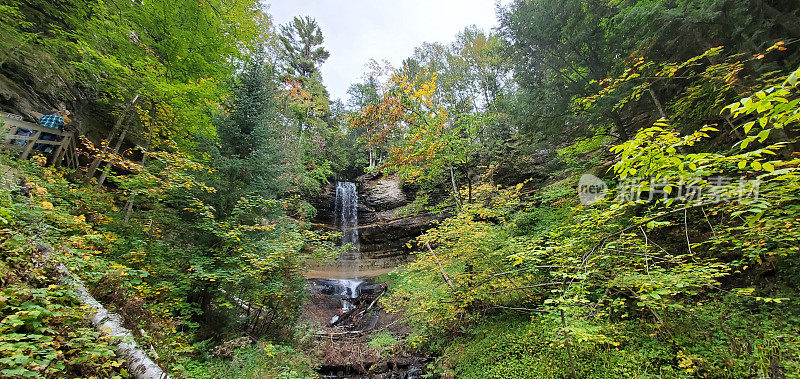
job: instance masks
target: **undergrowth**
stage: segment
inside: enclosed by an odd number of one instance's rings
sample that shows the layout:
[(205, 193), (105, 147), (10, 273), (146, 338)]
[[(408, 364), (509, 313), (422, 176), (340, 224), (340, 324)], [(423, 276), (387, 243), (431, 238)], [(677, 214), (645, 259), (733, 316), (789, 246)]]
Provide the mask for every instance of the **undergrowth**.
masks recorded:
[[(60, 283), (58, 274), (52, 267), (60, 262), (85, 281), (91, 293), (111, 311), (123, 316), (125, 326), (133, 332), (139, 345), (145, 347), (153, 359), (174, 377), (308, 377), (312, 366), (304, 356), (287, 346), (261, 343), (258, 348), (246, 348), (230, 359), (211, 358), (207, 351), (216, 344), (237, 336), (237, 329), (217, 330), (216, 338), (198, 342), (198, 309), (187, 297), (188, 283), (171, 279), (179, 273), (169, 262), (157, 260), (158, 254), (176, 254), (175, 247), (165, 242), (166, 232), (157, 230), (133, 231), (142, 225), (120, 226), (122, 208), (111, 194), (96, 191), (93, 186), (69, 180), (67, 171), (40, 166), (43, 161), (19, 162), (0, 154), (0, 187), (0, 377), (127, 377), (124, 360), (115, 353), (113, 341), (102, 337), (88, 321), (89, 314), (80, 304), (72, 290)], [(52, 256), (42, 256), (40, 246), (53, 247)]]

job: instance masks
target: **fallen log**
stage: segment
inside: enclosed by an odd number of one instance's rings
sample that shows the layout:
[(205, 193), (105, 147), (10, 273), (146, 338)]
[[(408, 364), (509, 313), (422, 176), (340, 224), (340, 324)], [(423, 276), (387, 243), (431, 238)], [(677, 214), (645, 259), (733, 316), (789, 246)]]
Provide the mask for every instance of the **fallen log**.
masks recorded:
[[(136, 379), (168, 379), (169, 377), (158, 365), (151, 360), (143, 350), (139, 348), (135, 341), (133, 334), (123, 326), (123, 321), (122, 317), (105, 309), (88, 291), (80, 278), (73, 276), (67, 267), (62, 264), (55, 262), (55, 268), (61, 276), (60, 281), (71, 288), (76, 294), (80, 302), (95, 312), (90, 318), (91, 323), (104, 335), (110, 337), (112, 341), (116, 341), (117, 352), (125, 358), (129, 373)], [(50, 248), (39, 244), (38, 249), (47, 262), (55, 252)]]
[(342, 332), (318, 332), (314, 335), (317, 337), (326, 338), (333, 337), (348, 336), (352, 335), (353, 336), (363, 335), (365, 333), (361, 331), (344, 331)]
[(254, 313), (261, 310), (261, 307), (256, 307), (251, 305), (247, 302), (233, 295), (229, 295), (227, 291), (223, 289), (219, 289), (220, 292), (226, 295), (228, 295), (239, 308), (249, 313)]
[(385, 294), (388, 288), (385, 283), (380, 283), (380, 292), (371, 294), (363, 294), (354, 300), (354, 308), (344, 313), (329, 325), (332, 326), (338, 326), (348, 321), (355, 325), (357, 320), (357, 319), (368, 313), (376, 305), (379, 298)]

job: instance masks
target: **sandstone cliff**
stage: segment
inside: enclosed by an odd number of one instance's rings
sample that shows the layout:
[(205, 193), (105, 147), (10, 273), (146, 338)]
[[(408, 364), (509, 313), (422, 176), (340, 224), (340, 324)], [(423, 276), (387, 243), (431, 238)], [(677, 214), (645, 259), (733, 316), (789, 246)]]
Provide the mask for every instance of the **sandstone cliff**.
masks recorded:
[[(359, 196), (359, 206), (358, 210), (361, 259), (361, 271), (366, 276), (383, 272), (412, 260), (411, 251), (406, 244), (433, 226), (436, 216), (431, 214), (414, 214), (407, 209), (415, 197), (414, 191), (404, 186), (398, 176), (385, 176), (381, 174), (367, 174), (356, 179)], [(318, 197), (312, 201), (319, 212), (314, 221), (318, 226), (331, 229), (336, 228), (335, 211), (335, 183), (331, 183), (323, 189)]]

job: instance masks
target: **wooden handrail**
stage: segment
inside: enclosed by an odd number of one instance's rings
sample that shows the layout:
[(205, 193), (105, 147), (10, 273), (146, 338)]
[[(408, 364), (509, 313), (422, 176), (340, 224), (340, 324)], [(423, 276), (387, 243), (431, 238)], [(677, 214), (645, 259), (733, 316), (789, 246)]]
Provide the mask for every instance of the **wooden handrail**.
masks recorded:
[(13, 136), (12, 140), (21, 141), (33, 141), (35, 140), (37, 144), (51, 145), (56, 146), (61, 145), (64, 143), (61, 141), (41, 140), (37, 140), (35, 137), (36, 134), (45, 133), (47, 133), (39, 131), (35, 131), (35, 135), (31, 136)]

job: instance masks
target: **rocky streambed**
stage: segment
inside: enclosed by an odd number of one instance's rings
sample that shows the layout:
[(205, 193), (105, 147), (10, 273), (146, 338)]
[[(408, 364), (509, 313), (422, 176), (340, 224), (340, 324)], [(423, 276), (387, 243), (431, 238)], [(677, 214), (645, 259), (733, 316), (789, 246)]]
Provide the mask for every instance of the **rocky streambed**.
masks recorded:
[(402, 315), (387, 312), (381, 307), (379, 299), (388, 291), (386, 283), (375, 283), (369, 280), (353, 279), (310, 279), (308, 287), (309, 297), (304, 308), (302, 322), (312, 325), (315, 331), (314, 353), (321, 363), (319, 371), (321, 377), (330, 378), (347, 378), (408, 379), (421, 378), (426, 359), (422, 357), (404, 354), (400, 348), (400, 343), (410, 331), (402, 321)]

